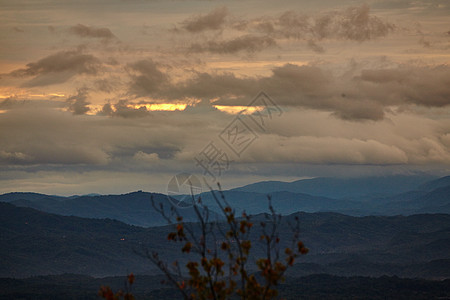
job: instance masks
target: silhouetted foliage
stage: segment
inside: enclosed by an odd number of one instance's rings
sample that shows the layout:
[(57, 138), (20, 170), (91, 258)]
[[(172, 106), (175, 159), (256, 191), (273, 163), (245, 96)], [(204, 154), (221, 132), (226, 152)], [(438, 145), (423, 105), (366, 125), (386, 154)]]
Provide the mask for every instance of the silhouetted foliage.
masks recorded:
[[(236, 218), (235, 211), (227, 202), (222, 192), (211, 191), (216, 202), (226, 220), (225, 224), (211, 219), (208, 207), (202, 204), (201, 198), (196, 199), (192, 195), (193, 207), (199, 222), (193, 223), (185, 223), (177, 208), (173, 206), (166, 207), (161, 203), (152, 202), (154, 207), (169, 223), (174, 224), (175, 230), (169, 233), (167, 237), (168, 241), (180, 244), (181, 252), (190, 256), (187, 263), (183, 268), (178, 261), (168, 262), (161, 258), (159, 253), (146, 249), (142, 254), (149, 258), (166, 276), (168, 282), (177, 288), (181, 293), (184, 299), (227, 299), (233, 296), (243, 299), (274, 299), (278, 294), (277, 285), (285, 279), (284, 275), (287, 269), (292, 267), (298, 256), (306, 254), (308, 250), (299, 239), (299, 219), (295, 217), (295, 224), (288, 223), (292, 235), (289, 247), (281, 247), (279, 233), (282, 216), (276, 213), (268, 196), (269, 212), (265, 214), (265, 221), (258, 222), (261, 233), (259, 239), (260, 245), (264, 250), (264, 256), (256, 259), (252, 254), (252, 248), (257, 241), (252, 240), (250, 234), (253, 228), (251, 217), (244, 212), (240, 218)], [(100, 295), (107, 299), (116, 299), (110, 289), (103, 288)]]
[(116, 300), (120, 299), (127, 300), (135, 300), (135, 298), (133, 294), (132, 293), (132, 286), (134, 282), (135, 278), (134, 274), (130, 273), (127, 277), (127, 281), (125, 282), (125, 286), (124, 290), (119, 290), (118, 292), (114, 293), (109, 286), (102, 286), (97, 294), (101, 297), (108, 300)]

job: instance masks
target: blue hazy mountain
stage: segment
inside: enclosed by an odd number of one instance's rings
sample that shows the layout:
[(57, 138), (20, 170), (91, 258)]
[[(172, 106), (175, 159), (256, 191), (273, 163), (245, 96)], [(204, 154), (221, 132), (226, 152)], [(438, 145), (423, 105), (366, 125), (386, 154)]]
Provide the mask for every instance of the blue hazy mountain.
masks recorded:
[[(158, 206), (161, 203), (168, 207), (170, 203), (166, 195), (155, 193), (150, 193), (140, 191), (119, 195), (82, 196), (76, 197), (57, 197), (31, 193), (13, 193), (5, 194), (0, 196), (0, 201), (12, 203), (17, 206), (34, 208), (41, 211), (68, 216), (74, 216), (90, 218), (108, 218), (118, 220), (129, 224), (148, 227), (153, 226), (164, 225), (168, 222), (152, 207), (152, 198)], [(187, 221), (195, 219), (195, 211), (188, 207), (184, 209), (180, 209), (180, 213)]]
[(430, 191), (443, 187), (450, 186), (450, 176), (444, 176), (446, 177), (442, 177), (435, 180), (429, 181), (425, 183), (418, 187), (418, 190), (429, 191)]
[[(223, 191), (223, 195), (230, 206), (236, 209), (239, 214), (244, 211), (251, 214), (255, 214), (267, 212), (269, 204), (268, 196), (270, 196), (272, 205), (276, 211), (284, 215), (290, 214), (297, 211), (312, 212), (336, 212), (352, 214), (354, 210), (362, 207), (362, 204), (356, 201), (314, 196), (308, 194), (280, 191), (268, 193), (250, 192), (232, 190), (228, 191)], [(205, 192), (200, 195), (203, 203), (215, 211), (220, 211), (211, 192)], [(220, 193), (215, 191), (215, 196), (220, 197)]]
[(303, 193), (315, 196), (325, 197), (338, 199), (344, 198), (378, 197), (398, 194), (417, 189), (418, 185), (431, 184), (430, 181), (437, 178), (429, 175), (413, 176), (405, 176), (399, 175), (397, 176), (373, 177), (351, 178), (321, 178), (305, 179), (292, 182), (270, 181), (259, 182), (241, 187), (233, 189), (233, 191), (239, 191), (265, 193), (271, 193), (279, 191), (286, 191), (294, 193)]
[(65, 197), (57, 196), (53, 196), (44, 194), (29, 192), (11, 192), (13, 193), (8, 193), (0, 195), (0, 202), (10, 202), (18, 200), (24, 200), (33, 202), (42, 200), (42, 199), (63, 200), (65, 199)]
[[(320, 178), (290, 182), (261, 182), (239, 188), (223, 191), (223, 194), (232, 207), (236, 208), (239, 212), (244, 210), (249, 213), (255, 214), (267, 211), (268, 205), (267, 196), (270, 195), (273, 207), (281, 214), (288, 214), (295, 211), (314, 212), (336, 212), (355, 216), (374, 215), (407, 215), (421, 213), (450, 213), (450, 176), (430, 181), (424, 181), (428, 176), (415, 177), (395, 176), (385, 178), (375, 177), (371, 178), (351, 179)], [(218, 209), (210, 192), (201, 193), (202, 201), (214, 209)], [(316, 194), (331, 194), (334, 189), (338, 193), (333, 197), (320, 196)], [(404, 192), (407, 188), (412, 189)], [(397, 183), (399, 188), (395, 189)], [(311, 193), (298, 192), (307, 191)]]
[[(409, 177), (410, 182), (405, 184), (406, 177), (395, 176), (390, 179), (391, 183), (404, 182), (400, 185), (399, 192), (393, 194), (393, 187), (385, 188), (383, 193), (379, 193), (378, 187), (386, 182), (387, 178), (337, 179), (322, 178), (299, 181), (291, 183), (261, 182), (241, 188), (222, 192), (228, 201), (240, 214), (243, 210), (252, 215), (268, 211), (268, 195), (271, 196), (273, 207), (280, 213), (286, 215), (297, 211), (312, 212), (336, 212), (354, 216), (375, 215), (406, 215), (422, 213), (450, 213), (450, 185), (446, 185), (450, 180), (448, 176), (435, 180), (423, 182), (424, 177)], [(132, 225), (147, 226), (166, 225), (166, 220), (155, 211), (151, 204), (151, 198), (155, 199), (159, 203), (170, 204), (166, 195), (139, 191), (121, 195), (103, 195), (60, 197), (34, 193), (11, 193), (0, 195), (0, 201), (12, 203), (18, 206), (29, 207), (43, 211), (63, 215), (69, 215), (92, 218), (107, 218), (116, 219)], [(331, 191), (333, 187), (341, 191), (339, 195), (354, 195), (350, 197), (328, 197), (290, 191), (283, 191), (287, 186), (292, 190), (303, 188), (317, 194), (319, 188), (312, 188), (322, 182), (323, 188)], [(214, 212), (221, 212), (214, 201), (211, 191), (200, 194), (203, 202)], [(179, 211), (187, 221), (195, 219), (195, 214), (192, 209), (186, 208)], [(412, 190), (400, 192), (410, 186), (414, 186)], [(358, 181), (363, 186), (353, 187)], [(188, 202), (179, 204), (189, 206)], [(366, 194), (357, 196), (357, 192)], [(385, 195), (388, 190), (391, 194)]]

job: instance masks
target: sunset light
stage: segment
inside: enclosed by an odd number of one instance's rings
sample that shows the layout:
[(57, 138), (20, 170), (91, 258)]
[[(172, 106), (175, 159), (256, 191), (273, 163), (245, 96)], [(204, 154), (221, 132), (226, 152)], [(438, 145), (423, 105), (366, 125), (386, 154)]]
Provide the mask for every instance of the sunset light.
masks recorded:
[(264, 107), (256, 106), (228, 106), (218, 105), (214, 105), (214, 107), (221, 111), (225, 112), (229, 114), (251, 114), (257, 111), (261, 111), (265, 108)]
[(0, 264), (0, 299), (273, 299), (450, 299), (450, 0), (58, 0), (0, 0)]
[(131, 108), (138, 109), (144, 108), (148, 110), (149, 111), (174, 111), (178, 110), (181, 111), (185, 109), (187, 105), (188, 104), (178, 104), (166, 103), (163, 103), (159, 104), (146, 104), (130, 105)]

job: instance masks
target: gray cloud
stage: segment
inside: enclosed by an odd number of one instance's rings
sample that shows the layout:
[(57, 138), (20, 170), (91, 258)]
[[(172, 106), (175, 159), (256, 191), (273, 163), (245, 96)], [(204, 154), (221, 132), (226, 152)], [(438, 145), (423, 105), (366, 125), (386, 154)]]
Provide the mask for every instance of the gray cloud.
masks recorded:
[(261, 88), (266, 90), (284, 105), (300, 106), (333, 112), (338, 117), (351, 120), (379, 120), (383, 118), (385, 109), (390, 106), (407, 105), (415, 105), (431, 107), (439, 107), (450, 105), (450, 68), (444, 65), (436, 67), (402, 66), (391, 69), (363, 69), (360, 73), (350, 77), (336, 77), (317, 67), (307, 66), (286, 65), (274, 69), (272, 76), (260, 79)]
[(33, 109), (39, 109), (37, 108), (46, 109), (61, 109), (65, 107), (64, 103), (61, 102), (58, 97), (51, 97), (51, 96), (47, 99), (55, 99), (53, 100), (19, 100), (13, 97), (8, 98), (0, 102), (0, 109), (9, 111), (10, 110)]
[(250, 54), (261, 51), (265, 49), (276, 45), (276, 41), (272, 37), (266, 36), (249, 35), (245, 35), (233, 39), (222, 41), (217, 41), (211, 40), (206, 42), (202, 44), (198, 43), (194, 43), (189, 47), (189, 52), (199, 53), (206, 52), (222, 54), (232, 54), (240, 52), (246, 52)]
[(165, 88), (169, 83), (169, 78), (167, 74), (161, 71), (157, 63), (150, 59), (145, 60), (141, 60), (134, 63), (128, 65), (129, 69), (135, 72), (135, 74), (130, 74), (132, 80), (131, 84), (130, 89), (132, 93), (138, 96), (149, 95), (155, 95), (159, 91)]
[(310, 40), (307, 42), (307, 46), (312, 50), (315, 52), (320, 53), (324, 53), (325, 51), (324, 47), (318, 44), (313, 40)]
[(14, 71), (10, 74), (17, 76), (34, 76), (36, 75), (57, 72), (72, 71), (79, 73), (96, 74), (99, 61), (93, 55), (83, 54), (79, 51), (62, 51), (46, 57), (34, 63), (27, 64), (27, 68)]
[[(333, 129), (326, 129), (317, 135), (316, 127), (312, 124), (305, 124), (309, 131), (308, 135), (292, 137), (287, 138), (273, 134), (261, 137), (244, 155), (243, 161), (254, 162), (270, 162), (275, 163), (288, 162), (297, 163), (357, 165), (416, 165), (441, 162), (446, 164), (450, 162), (450, 153), (448, 146), (448, 141), (442, 141), (447, 137), (438, 133), (432, 129), (428, 132), (426, 137), (421, 137), (417, 134), (411, 134), (406, 139), (403, 134), (409, 134), (401, 131), (393, 124), (389, 126), (384, 122), (371, 124), (363, 136), (348, 128), (346, 135), (333, 136)], [(406, 122), (400, 118), (395, 118), (396, 124), (415, 126), (410, 121), (417, 121), (421, 118), (412, 118)], [(314, 120), (332, 128), (334, 122), (320, 117)], [(295, 126), (298, 122), (292, 122), (284, 126)], [(342, 128), (342, 123), (335, 123), (335, 127)], [(283, 147), (274, 147), (272, 146), (283, 144)], [(381, 136), (383, 129), (385, 136)], [(395, 133), (387, 133), (392, 130)], [(440, 124), (446, 127), (448, 125)]]
[(94, 82), (94, 84), (95, 88), (100, 91), (108, 93), (110, 93), (116, 89), (115, 85), (110, 80), (104, 79), (99, 79)]
[[(246, 105), (262, 89), (276, 99), (280, 105), (310, 108), (329, 112), (339, 118), (349, 120), (382, 120), (390, 106), (403, 106), (414, 105), (426, 107), (440, 107), (450, 105), (450, 67), (445, 65), (434, 67), (410, 66), (403, 66), (387, 69), (363, 69), (349, 76), (337, 76), (317, 66), (287, 64), (273, 69), (271, 76), (261, 77), (237, 77), (232, 73), (196, 73), (189, 79), (183, 82), (170, 83), (166, 77), (160, 89), (153, 88), (148, 90), (138, 89), (135, 94), (142, 96), (146, 92), (150, 95), (157, 96), (163, 99), (175, 100), (190, 97), (205, 99), (217, 99), (213, 104), (222, 105)], [(131, 86), (136, 87), (136, 81)]]
[[(8, 128), (7, 132), (2, 130), (0, 134), (0, 164), (5, 165), (47, 166), (70, 165), (86, 166), (86, 169), (111, 169), (116, 167), (127, 168), (127, 163), (135, 160), (135, 156), (139, 151), (150, 154), (155, 152), (161, 160), (173, 157), (181, 149), (188, 138), (185, 133), (178, 129), (183, 120), (177, 120), (173, 114), (170, 123), (166, 124), (164, 115), (154, 115), (148, 118), (130, 119), (101, 116), (89, 116), (88, 118), (47, 107), (34, 106), (31, 100), (28, 105), (24, 105), (19, 109), (12, 109), (2, 114), (0, 121), (1, 128)], [(189, 128), (193, 125), (184, 124), (184, 128)], [(161, 124), (165, 124), (165, 130), (160, 129)]]
[[(370, 120), (375, 121), (382, 120), (392, 106), (401, 108), (426, 107), (442, 107), (450, 105), (450, 67), (445, 65), (431, 67), (425, 66), (408, 65), (386, 68), (361, 68), (339, 76), (322, 67), (311, 65), (286, 64), (272, 69), (272, 74), (267, 76), (239, 77), (229, 72), (191, 72), (189, 79), (174, 81), (166, 67), (161, 65), (150, 59), (138, 61), (127, 66), (131, 80), (128, 89), (129, 97), (148, 97), (157, 102), (177, 102), (184, 99), (195, 98), (210, 101), (214, 99), (214, 105), (247, 105), (259, 91), (264, 90), (282, 106), (301, 107), (325, 111), (340, 119), (356, 121)], [(102, 115), (118, 116), (129, 118), (147, 116), (150, 112), (143, 106), (135, 109), (129, 99), (123, 99), (113, 104), (104, 104)], [(70, 97), (69, 110), (77, 114), (88, 112), (86, 94), (79, 94), (75, 97)]]
[(450, 8), (448, 1), (444, 0), (394, 0), (396, 1), (388, 0), (390, 1), (384, 0), (373, 1), (373, 7), (377, 8), (386, 9), (408, 9), (414, 13), (419, 14), (417, 13), (431, 12), (445, 14)]
[(114, 104), (107, 103), (103, 105), (101, 112), (98, 114), (102, 115), (127, 118), (138, 118), (142, 117), (149, 116), (149, 111), (143, 106), (139, 108), (128, 107), (129, 101), (127, 100), (120, 100)]
[(201, 32), (207, 30), (216, 30), (221, 29), (224, 24), (229, 13), (227, 7), (219, 7), (208, 13), (204, 15), (200, 15), (194, 16), (186, 20), (181, 23), (183, 29), (189, 32), (196, 33)]
[(242, 31), (262, 33), (276, 39), (289, 39), (304, 40), (309, 48), (316, 52), (320, 53), (324, 52), (324, 48), (316, 43), (319, 41), (327, 39), (348, 40), (362, 42), (386, 36), (397, 28), (394, 24), (384, 21), (378, 17), (370, 14), (370, 8), (366, 4), (358, 7), (351, 7), (345, 10), (333, 11), (311, 16), (299, 13), (295, 11), (287, 11), (278, 17), (263, 17), (247, 20), (237, 20), (231, 26), (231, 28)]
[[(131, 5), (119, 0), (112, 5), (105, 0), (89, 2), (90, 7), (104, 7), (104, 29), (84, 5), (71, 7), (71, 13), (62, 20), (60, 12), (68, 7), (55, 0), (38, 5), (22, 0), (9, 2), (6, 13), (24, 15), (22, 19), (5, 24), (5, 70), (9, 70), (22, 61), (32, 62), (10, 74), (0, 74), (3, 97), (18, 95), (0, 103), (0, 178), (2, 190), (37, 190), (50, 193), (125, 192), (135, 189), (153, 189), (156, 181), (165, 189), (171, 176), (181, 171), (201, 172), (192, 159), (212, 140), (225, 151), (229, 150), (217, 136), (236, 116), (216, 110), (213, 105), (246, 105), (263, 89), (284, 109), (283, 115), (270, 121), (266, 132), (258, 131), (258, 138), (233, 164), (220, 180), (238, 185), (251, 181), (280, 179), (293, 180), (299, 176), (364, 175), (436, 169), (444, 173), (450, 164), (449, 67), (445, 60), (449, 33), (445, 17), (449, 7), (448, 0), (368, 1), (370, 5), (382, 2), (393, 10), (371, 10), (366, 6), (347, 9), (345, 5), (356, 1), (285, 1), (275, 10), (273, 1), (221, 2), (230, 8), (202, 11), (215, 3), (198, 2), (191, 5), (181, 1), (175, 10), (169, 0)], [(150, 111), (138, 104), (194, 102), (202, 100), (183, 111)], [(104, 109), (97, 115), (85, 116), (90, 106), (93, 110), (102, 105)], [(70, 97), (55, 96), (52, 101), (36, 100), (53, 93)], [(178, 34), (168, 34), (168, 24), (176, 24)], [(119, 32), (128, 34), (124, 43), (116, 43)], [(69, 51), (80, 41), (88, 43), (83, 49)], [(15, 25), (26, 33), (13, 32)], [(143, 26), (147, 31), (144, 37), (140, 31)], [(256, 52), (258, 59), (247, 59)], [(347, 67), (350, 59), (358, 61)], [(30, 94), (30, 101), (21, 101)]]
[[(308, 136), (292, 138), (289, 139), (289, 144), (282, 148), (278, 147), (270, 147), (270, 145), (277, 145), (283, 140), (273, 135), (272, 137), (263, 137), (246, 155), (246, 159), (255, 161), (280, 162), (289, 161), (299, 163), (328, 164), (376, 164), (380, 165), (405, 164), (408, 162), (408, 156), (404, 150), (395, 145), (384, 144), (383, 142), (369, 139), (350, 139), (339, 137), (322, 137)], [(447, 153), (446, 159), (447, 161), (450, 157)]]
[(85, 88), (80, 88), (82, 89), (78, 89), (77, 95), (72, 96), (67, 99), (66, 102), (68, 106), (68, 110), (74, 114), (77, 115), (81, 115), (86, 113), (90, 111), (90, 108), (87, 106), (90, 104), (87, 100), (88, 96), (88, 90)]
[(0, 145), (3, 152), (0, 156), (1, 164), (6, 165), (17, 165), (62, 164), (68, 165), (77, 164), (106, 164), (108, 160), (108, 155), (100, 147), (92, 147), (96, 142), (89, 139), (89, 131), (80, 127), (80, 124), (67, 119), (67, 114), (52, 109), (42, 108), (25, 105), (19, 109), (12, 110), (5, 114), (0, 121), (2, 128), (9, 128), (8, 132), (2, 132)]
[(315, 18), (313, 27), (315, 36), (319, 39), (328, 38), (348, 39), (361, 42), (385, 36), (395, 28), (393, 24), (386, 22), (375, 16), (370, 16), (370, 8), (366, 5), (349, 8), (344, 11), (329, 13)]
[[(233, 54), (243, 51), (250, 54), (261, 51), (269, 47), (277, 45), (277, 40), (292, 39), (304, 41), (308, 48), (318, 53), (323, 53), (326, 49), (318, 43), (324, 40), (346, 40), (362, 42), (386, 36), (396, 29), (395, 25), (371, 14), (368, 4), (357, 7), (351, 7), (344, 10), (332, 11), (314, 15), (307, 15), (291, 10), (285, 12), (277, 17), (268, 16), (249, 19), (236, 18), (228, 20), (226, 18), (229, 14), (225, 7), (216, 9), (205, 15), (195, 16), (183, 22), (183, 29), (192, 33), (198, 33), (211, 29), (235, 30), (247, 33), (236, 38), (221, 39), (216, 35), (212, 37), (204, 37), (205, 41), (192, 43), (188, 50), (192, 53), (200, 53), (207, 52), (221, 54)], [(174, 32), (182, 32), (176, 28)]]
[(14, 164), (12, 165), (18, 164), (18, 165), (27, 163), (29, 161), (33, 159), (29, 156), (21, 152), (9, 152), (2, 150), (0, 150), (0, 164)]
[(405, 65), (395, 69), (367, 70), (362, 70), (361, 75), (356, 77), (355, 80), (360, 82), (362, 88), (380, 102), (390, 104), (412, 104), (430, 107), (441, 107), (450, 105), (450, 68), (448, 65), (415, 67)]
[[(151, 112), (140, 118), (112, 118), (104, 116), (92, 116), (86, 118), (51, 109), (25, 107), (19, 110), (11, 110), (1, 116), (0, 126), (10, 130), (0, 132), (0, 164), (13, 168), (17, 166), (23, 171), (57, 170), (69, 165), (76, 170), (87, 173), (97, 170), (112, 172), (120, 171), (125, 178), (129, 172), (179, 172), (181, 166), (197, 172), (202, 170), (195, 167), (193, 159), (206, 144), (213, 140), (225, 150), (224, 145), (217, 141), (217, 135), (234, 117), (213, 110), (203, 111), (197, 115), (192, 112)], [(412, 114), (395, 115), (389, 113), (389, 120), (362, 123), (358, 125), (330, 117), (327, 113), (295, 108), (284, 113), (281, 117), (271, 120), (266, 133), (258, 132), (258, 138), (232, 166), (233, 170), (242, 174), (259, 175), (265, 163), (268, 168), (282, 168), (285, 163), (294, 165), (303, 164), (380, 165), (397, 165), (439, 163), (450, 163), (450, 123), (446, 120), (431, 120)], [(410, 130), (417, 123), (423, 124), (420, 128)]]
[(113, 39), (117, 37), (107, 28), (99, 28), (91, 26), (87, 26), (82, 24), (78, 24), (69, 28), (69, 32), (80, 37), (97, 38), (108, 40), (109, 39)]
[(191, 97), (209, 100), (216, 98), (228, 99), (229, 98), (239, 98), (234, 100), (235, 103), (240, 103), (249, 95), (254, 95), (258, 90), (258, 79), (250, 77), (246, 78), (238, 78), (232, 73), (217, 73), (197, 72), (189, 79), (183, 82), (173, 85), (167, 90), (163, 91), (169, 99), (178, 99), (186, 97)]
[(13, 71), (9, 75), (16, 77), (26, 77), (35, 76), (33, 79), (25, 83), (24, 86), (42, 86), (65, 82), (72, 77), (78, 74), (86, 74), (93, 75), (97, 74), (101, 66), (101, 62), (95, 57), (89, 54), (85, 54), (78, 50), (73, 50), (69, 51), (61, 51), (41, 59), (36, 62), (30, 63), (26, 65), (26, 68)]

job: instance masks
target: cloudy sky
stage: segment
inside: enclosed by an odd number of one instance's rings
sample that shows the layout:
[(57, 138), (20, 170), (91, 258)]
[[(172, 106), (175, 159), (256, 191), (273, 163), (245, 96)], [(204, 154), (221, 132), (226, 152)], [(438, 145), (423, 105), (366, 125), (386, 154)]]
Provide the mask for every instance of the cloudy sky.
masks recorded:
[(184, 172), (203, 175), (211, 182), (217, 179), (227, 188), (262, 180), (292, 180), (322, 176), (357, 176), (424, 173), (444, 176), (450, 173), (450, 4), (448, 0), (339, 0), (314, 1), (310, 0), (210, 0), (0, 0), (0, 193), (15, 191), (31, 191), (64, 195), (90, 193), (123, 193), (135, 190), (165, 192), (172, 176)]

